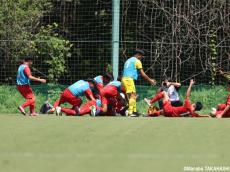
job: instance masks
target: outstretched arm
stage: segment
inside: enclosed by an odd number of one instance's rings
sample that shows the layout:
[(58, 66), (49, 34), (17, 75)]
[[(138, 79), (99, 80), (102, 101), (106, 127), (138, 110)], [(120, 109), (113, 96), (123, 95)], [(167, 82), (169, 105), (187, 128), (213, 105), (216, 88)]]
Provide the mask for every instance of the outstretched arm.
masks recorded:
[(44, 83), (46, 83), (46, 80), (45, 79), (41, 79), (33, 76), (30, 74), (28, 77), (30, 80), (39, 82)]
[(186, 95), (186, 99), (189, 99), (191, 95), (192, 86), (193, 86), (195, 82), (194, 81), (192, 78), (190, 81), (190, 84), (187, 90)]
[(148, 74), (147, 76), (143, 69), (140, 69), (140, 73), (142, 77), (152, 85), (156, 85), (156, 81), (155, 80), (148, 77)]

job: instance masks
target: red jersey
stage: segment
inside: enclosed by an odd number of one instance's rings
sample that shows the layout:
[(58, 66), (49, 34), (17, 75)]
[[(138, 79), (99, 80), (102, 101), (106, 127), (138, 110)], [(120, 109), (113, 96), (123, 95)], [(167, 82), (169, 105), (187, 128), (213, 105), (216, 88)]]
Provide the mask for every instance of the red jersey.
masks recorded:
[(185, 113), (189, 113), (193, 115), (193, 113), (191, 109), (191, 104), (189, 99), (186, 99), (183, 106), (178, 107), (174, 107), (172, 106), (170, 101), (164, 102), (163, 104), (163, 108), (165, 116), (170, 117), (180, 117), (180, 115)]

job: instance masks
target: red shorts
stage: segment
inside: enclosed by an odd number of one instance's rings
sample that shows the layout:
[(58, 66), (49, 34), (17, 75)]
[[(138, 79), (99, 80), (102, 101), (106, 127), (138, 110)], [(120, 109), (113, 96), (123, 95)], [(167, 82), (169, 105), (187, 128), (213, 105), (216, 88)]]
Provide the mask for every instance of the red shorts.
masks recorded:
[(17, 88), (18, 90), (24, 98), (29, 99), (31, 99), (35, 97), (33, 93), (32, 88), (31, 89), (30, 85), (17, 85)]
[(79, 107), (81, 105), (82, 101), (81, 99), (75, 96), (71, 93), (69, 89), (65, 89), (61, 95), (60, 99), (54, 104), (54, 108), (55, 107), (66, 102), (67, 102), (72, 105), (74, 106), (78, 106)]
[(101, 98), (101, 103), (104, 104), (109, 104), (110, 100), (109, 102), (109, 99), (116, 99), (118, 94), (117, 88), (115, 86), (111, 85), (105, 87), (101, 90), (100, 94)]

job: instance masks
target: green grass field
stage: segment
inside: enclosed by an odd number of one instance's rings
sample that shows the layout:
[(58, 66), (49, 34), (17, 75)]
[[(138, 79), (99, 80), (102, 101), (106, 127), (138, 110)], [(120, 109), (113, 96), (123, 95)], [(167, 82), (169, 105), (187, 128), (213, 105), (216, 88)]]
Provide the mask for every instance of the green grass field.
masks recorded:
[(102, 117), (93, 118), (89, 117), (64, 117), (50, 116), (26, 117), (19, 115), (7, 115), (1, 114), (0, 119), (0, 171), (7, 172), (29, 172), (53, 171), (57, 172), (66, 171), (91, 171), (95, 172), (108, 171), (141, 172), (139, 171), (176, 172), (183, 171), (184, 166), (203, 166), (207, 165), (216, 166), (230, 166), (230, 161), (229, 142), (230, 138), (229, 131), (230, 130), (229, 119), (217, 119), (207, 118), (203, 119), (193, 118), (148, 118)]

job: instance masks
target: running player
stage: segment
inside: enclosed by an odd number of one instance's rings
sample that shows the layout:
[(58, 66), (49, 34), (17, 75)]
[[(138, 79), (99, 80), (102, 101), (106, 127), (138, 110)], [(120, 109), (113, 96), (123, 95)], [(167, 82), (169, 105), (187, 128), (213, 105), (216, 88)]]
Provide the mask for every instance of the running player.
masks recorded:
[(121, 81), (126, 93), (127, 101), (128, 99), (129, 109), (128, 107), (129, 115), (132, 116), (139, 116), (136, 109), (136, 92), (134, 80), (137, 80), (138, 78), (138, 74), (140, 73), (144, 79), (150, 83), (151, 85), (155, 85), (156, 83), (156, 81), (155, 80), (148, 77), (145, 73), (142, 66), (141, 59), (142, 59), (144, 55), (144, 51), (142, 50), (135, 50), (133, 56), (126, 61), (124, 65), (124, 69), (122, 79)]
[(227, 100), (225, 104), (219, 104), (217, 107), (217, 109), (213, 109), (213, 111), (211, 113), (212, 116), (218, 118), (223, 118), (228, 117), (229, 119), (230, 115), (230, 81), (229, 79), (227, 88), (229, 93), (227, 97)]
[(149, 101), (148, 104), (152, 104), (157, 101), (161, 99), (163, 99), (163, 112), (166, 117), (181, 117), (185, 115), (185, 114), (189, 116), (196, 117), (208, 117), (206, 116), (202, 116), (196, 113), (195, 111), (198, 111), (202, 109), (203, 105), (199, 102), (192, 104), (190, 102), (190, 98), (192, 86), (193, 86), (194, 82), (193, 80), (190, 80), (190, 84), (187, 90), (186, 97), (185, 101), (183, 106), (175, 107), (172, 106), (167, 92), (163, 91), (156, 94), (156, 96), (152, 99), (147, 101)]
[[(64, 90), (61, 95), (60, 99), (59, 99), (55, 102), (53, 108), (48, 112), (50, 113), (54, 112), (56, 108), (56, 114), (59, 115), (63, 112), (71, 116), (77, 115), (79, 113), (78, 111), (80, 106), (82, 102), (81, 98), (84, 94), (87, 98), (87, 99), (95, 101), (95, 99), (92, 93), (92, 89), (94, 89), (96, 84), (94, 80), (92, 79), (88, 79), (90, 80), (80, 80), (76, 82)], [(72, 108), (63, 108), (59, 107), (59, 106), (64, 103), (67, 102), (72, 105)]]
[(33, 76), (31, 73), (30, 68), (33, 63), (33, 58), (29, 56), (27, 56), (19, 67), (17, 73), (17, 78), (16, 76), (17, 84), (17, 88), (20, 93), (26, 100), (26, 102), (25, 102), (18, 107), (18, 108), (23, 115), (26, 115), (25, 109), (24, 108), (28, 106), (29, 106), (30, 110), (30, 114), (31, 116), (35, 116), (37, 115), (35, 112), (35, 97), (33, 93), (32, 89), (30, 86), (30, 80), (40, 82), (44, 84), (46, 81), (45, 79), (41, 79)]

